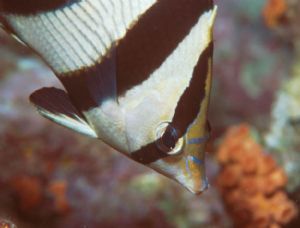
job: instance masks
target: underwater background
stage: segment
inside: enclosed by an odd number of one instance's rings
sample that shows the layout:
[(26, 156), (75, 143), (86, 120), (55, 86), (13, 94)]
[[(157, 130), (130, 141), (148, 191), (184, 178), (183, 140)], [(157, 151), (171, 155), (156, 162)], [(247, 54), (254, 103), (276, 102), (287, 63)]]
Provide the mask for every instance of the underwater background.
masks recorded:
[(214, 76), (209, 117), (212, 128), (212, 136), (208, 144), (206, 166), (210, 187), (201, 196), (195, 196), (176, 183), (130, 160), (99, 141), (90, 139), (56, 125), (41, 117), (29, 103), (28, 96), (37, 89), (46, 86), (60, 86), (53, 74), (37, 57), (12, 39), (1, 30), (0, 35), (0, 228), (16, 227), (72, 227), (77, 228), (120, 227), (229, 227), (300, 227), (300, 87), (300, 2), (293, 0), (220, 0), (215, 2), (219, 7), (215, 27)]

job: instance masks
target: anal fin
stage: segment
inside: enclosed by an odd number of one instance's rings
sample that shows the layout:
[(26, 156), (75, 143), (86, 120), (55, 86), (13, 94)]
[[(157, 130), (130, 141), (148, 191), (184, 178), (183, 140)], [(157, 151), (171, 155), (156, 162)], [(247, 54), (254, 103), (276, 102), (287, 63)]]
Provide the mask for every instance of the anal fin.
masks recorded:
[(30, 97), (30, 101), (34, 104), (40, 114), (46, 118), (58, 124), (80, 133), (88, 136), (94, 138), (98, 138), (95, 132), (89, 125), (82, 117), (81, 115), (71, 102), (66, 92), (62, 90), (53, 87), (51, 88), (43, 88), (32, 93)]

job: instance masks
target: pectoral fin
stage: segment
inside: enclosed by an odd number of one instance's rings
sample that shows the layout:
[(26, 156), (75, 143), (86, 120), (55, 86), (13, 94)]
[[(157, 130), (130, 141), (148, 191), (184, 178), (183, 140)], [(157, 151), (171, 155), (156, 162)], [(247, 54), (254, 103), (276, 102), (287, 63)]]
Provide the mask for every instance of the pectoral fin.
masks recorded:
[(93, 138), (98, 138), (95, 132), (83, 118), (81, 114), (78, 112), (69, 99), (68, 95), (62, 90), (53, 87), (51, 88), (43, 88), (39, 90), (34, 92), (30, 97), (30, 101), (35, 105), (39, 113), (43, 116), (50, 120), (63, 126)]

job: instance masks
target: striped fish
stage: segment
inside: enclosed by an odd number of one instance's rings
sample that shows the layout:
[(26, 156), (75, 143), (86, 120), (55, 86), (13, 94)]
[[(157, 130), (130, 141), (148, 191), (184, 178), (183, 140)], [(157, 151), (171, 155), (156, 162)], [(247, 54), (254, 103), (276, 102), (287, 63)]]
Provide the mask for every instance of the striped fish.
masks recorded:
[(149, 167), (164, 175), (177, 181), (194, 193), (201, 193), (208, 185), (205, 173), (204, 160), (205, 142), (208, 138), (207, 113), (211, 83), (212, 53), (213, 52), (212, 29), (216, 13), (216, 7), (211, 0), (8, 0), (0, 0), (1, 23), (5, 30), (36, 52), (49, 65), (66, 90), (54, 88), (43, 88), (33, 93), (29, 98), (40, 114), (57, 123), (87, 136), (101, 140), (132, 159)]

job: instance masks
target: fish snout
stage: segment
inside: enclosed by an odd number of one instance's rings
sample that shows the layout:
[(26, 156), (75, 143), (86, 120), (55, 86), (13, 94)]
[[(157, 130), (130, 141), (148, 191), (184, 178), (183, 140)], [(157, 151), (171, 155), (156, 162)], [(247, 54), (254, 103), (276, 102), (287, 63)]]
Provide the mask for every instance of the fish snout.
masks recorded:
[(207, 177), (206, 176), (205, 172), (204, 159), (200, 159), (200, 158), (193, 155), (189, 155), (185, 157), (185, 166), (184, 179), (185, 180), (180, 183), (191, 192), (195, 194), (200, 194), (205, 191), (208, 187), (209, 186)]
[(204, 178), (199, 181), (201, 182), (199, 185), (198, 181), (199, 182), (198, 180), (197, 182), (191, 181), (191, 183), (188, 183), (184, 185), (186, 188), (187, 189), (192, 193), (196, 195), (200, 195), (201, 194), (206, 190), (210, 187), (209, 186), (208, 182), (207, 177), (204, 177)]

